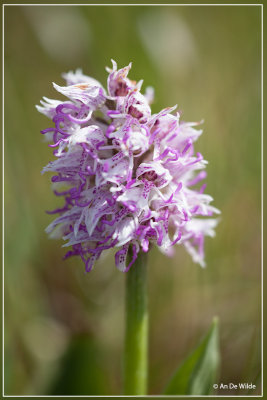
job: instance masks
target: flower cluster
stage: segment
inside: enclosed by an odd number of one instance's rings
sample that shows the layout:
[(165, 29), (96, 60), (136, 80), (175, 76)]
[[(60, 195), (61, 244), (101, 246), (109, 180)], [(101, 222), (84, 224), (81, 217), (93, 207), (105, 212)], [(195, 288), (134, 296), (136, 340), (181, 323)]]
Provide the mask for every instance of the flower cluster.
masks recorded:
[[(55, 160), (49, 163), (42, 171), (53, 171), (52, 181), (55, 195), (64, 197), (64, 206), (51, 212), (60, 214), (45, 230), (55, 237), (61, 237), (68, 242), (63, 246), (72, 246), (65, 256), (79, 255), (85, 263), (86, 271), (90, 271), (103, 251), (112, 248), (118, 249), (115, 255), (116, 266), (122, 271), (127, 271), (135, 261), (140, 251), (147, 252), (153, 244), (166, 254), (172, 255), (174, 244), (183, 244), (194, 260), (204, 267), (204, 236), (213, 236), (216, 219), (208, 218), (219, 211), (210, 204), (212, 198), (204, 193), (205, 185), (196, 185), (207, 177), (204, 169), (207, 163), (200, 153), (194, 153), (194, 143), (203, 131), (193, 128), (199, 123), (188, 123), (180, 121), (179, 113), (172, 114), (176, 107), (168, 108), (152, 115), (150, 105), (153, 100), (153, 88), (147, 88), (144, 95), (140, 93), (142, 81), (137, 83), (129, 79), (128, 74), (132, 64), (118, 70), (116, 62), (112, 61), (113, 69), (108, 69), (107, 92), (99, 82), (82, 74), (81, 70), (62, 75), (67, 82), (64, 87), (54, 84), (54, 88), (68, 99), (64, 101), (52, 100), (45, 98), (36, 109), (52, 119), (55, 126), (41, 131), (53, 143), (48, 145), (54, 149)], [(127, 265), (126, 259), (130, 247), (132, 258)]]

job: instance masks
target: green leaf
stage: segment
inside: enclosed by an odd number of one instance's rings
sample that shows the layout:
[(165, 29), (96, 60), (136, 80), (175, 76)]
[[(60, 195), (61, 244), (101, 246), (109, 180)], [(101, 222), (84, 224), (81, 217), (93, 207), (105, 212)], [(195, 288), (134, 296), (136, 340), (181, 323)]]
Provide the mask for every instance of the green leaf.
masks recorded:
[(220, 360), (219, 348), (218, 319), (214, 318), (212, 325), (207, 334), (199, 345), (180, 366), (173, 376), (166, 388), (163, 394), (170, 395), (208, 395), (213, 393), (213, 384), (217, 383), (216, 380), (218, 372)]
[(109, 377), (107, 375), (107, 371), (103, 370), (101, 361), (102, 353), (93, 337), (88, 334), (78, 334), (72, 338), (70, 345), (65, 354), (62, 360), (62, 364), (57, 376), (55, 376), (55, 380), (52, 384), (48, 394), (56, 396), (61, 395), (70, 395), (74, 396), (79, 395), (105, 395), (109, 393), (110, 387)]

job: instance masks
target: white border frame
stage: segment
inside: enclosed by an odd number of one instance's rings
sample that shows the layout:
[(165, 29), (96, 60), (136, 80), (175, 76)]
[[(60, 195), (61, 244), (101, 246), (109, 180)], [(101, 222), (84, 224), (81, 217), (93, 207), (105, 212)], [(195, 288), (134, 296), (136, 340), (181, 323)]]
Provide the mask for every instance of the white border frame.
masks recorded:
[[(263, 3), (241, 4), (192, 4), (153, 4), (146, 3), (140, 4), (130, 3), (128, 4), (124, 3), (104, 4), (106, 3), (96, 4), (98, 3), (86, 4), (81, 3), (73, 4), (22, 4), (16, 3), (14, 4), (3, 4), (2, 7), (2, 385), (3, 389), (2, 394), (2, 398), (34, 398), (84, 398), (88, 397), (99, 398), (105, 397), (116, 398), (132, 397), (157, 398), (223, 398), (239, 397), (244, 398), (263, 398), (264, 394), (263, 393)], [(147, 395), (143, 396), (129, 395), (58, 395), (5, 395), (4, 392), (4, 9), (11, 6), (99, 6), (138, 6), (171, 7), (184, 6), (188, 7), (193, 6), (197, 6), (201, 7), (206, 6), (212, 7), (217, 6), (252, 6), (261, 8), (261, 297), (262, 301), (261, 306), (261, 391), (262, 395), (190, 395), (186, 396), (182, 395)]]

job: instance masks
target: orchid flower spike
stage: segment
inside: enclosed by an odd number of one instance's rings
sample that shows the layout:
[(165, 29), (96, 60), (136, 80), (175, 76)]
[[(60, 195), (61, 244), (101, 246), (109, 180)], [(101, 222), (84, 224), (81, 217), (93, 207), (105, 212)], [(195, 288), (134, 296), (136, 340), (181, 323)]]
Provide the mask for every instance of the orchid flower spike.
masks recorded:
[[(195, 154), (194, 143), (201, 134), (201, 130), (195, 128), (199, 123), (181, 122), (179, 113), (173, 113), (176, 107), (166, 108), (156, 114), (152, 114), (150, 105), (153, 100), (153, 89), (148, 87), (144, 95), (141, 91), (142, 80), (137, 83), (127, 78), (132, 64), (118, 70), (116, 62), (112, 60), (112, 68), (108, 69), (107, 90), (97, 81), (83, 74), (81, 70), (64, 74), (66, 86), (53, 85), (55, 89), (66, 97), (65, 101), (52, 100), (44, 97), (37, 109), (52, 120), (54, 126), (41, 131), (51, 143), (55, 159), (44, 168), (43, 172), (51, 171), (53, 175), (51, 179), (54, 193), (64, 199), (64, 206), (49, 213), (59, 215), (45, 230), (54, 237), (62, 238), (66, 241), (65, 246), (70, 248), (64, 258), (77, 255), (84, 261), (86, 271), (90, 271), (103, 251), (116, 247), (115, 262), (120, 271), (128, 271), (135, 261), (139, 252), (148, 252), (153, 245), (168, 256), (173, 254), (174, 245), (182, 243), (195, 261), (204, 267), (204, 236), (213, 236), (217, 220), (210, 217), (220, 212), (211, 205), (212, 197), (204, 193), (205, 185), (198, 184), (206, 178), (205, 168), (207, 163), (199, 152)], [(132, 258), (127, 265), (126, 258), (130, 247)]]

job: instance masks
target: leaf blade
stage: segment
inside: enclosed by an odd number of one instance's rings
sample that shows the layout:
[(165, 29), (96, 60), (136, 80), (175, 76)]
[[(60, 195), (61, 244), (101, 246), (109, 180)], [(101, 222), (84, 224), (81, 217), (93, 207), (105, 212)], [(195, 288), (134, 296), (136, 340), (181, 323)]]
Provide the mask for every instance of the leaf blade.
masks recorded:
[(215, 317), (207, 334), (199, 345), (185, 360), (176, 371), (171, 379), (164, 392), (164, 394), (171, 395), (208, 395), (212, 393), (219, 367), (220, 360), (219, 349), (218, 319)]

